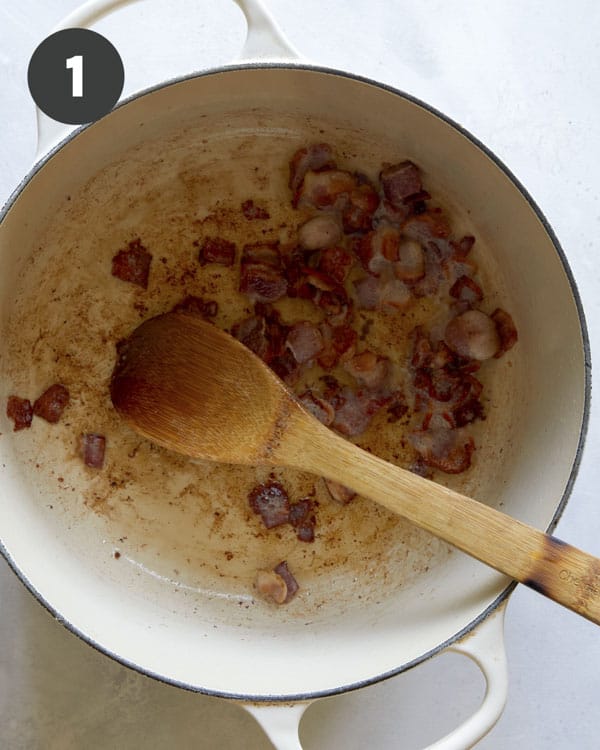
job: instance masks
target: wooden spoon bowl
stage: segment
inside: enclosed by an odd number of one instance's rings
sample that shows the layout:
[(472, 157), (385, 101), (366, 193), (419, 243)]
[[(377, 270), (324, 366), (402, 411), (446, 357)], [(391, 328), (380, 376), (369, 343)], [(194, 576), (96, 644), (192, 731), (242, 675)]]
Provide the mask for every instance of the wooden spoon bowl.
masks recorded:
[(193, 457), (234, 464), (286, 466), (311, 472), (348, 486), (425, 529), (485, 563), (600, 625), (600, 560), (473, 499), (379, 459), (332, 432), (307, 412), (279, 378), (254, 354), (234, 338), (199, 317), (180, 313), (169, 313), (143, 322), (121, 346), (111, 383), (111, 397), (116, 410), (138, 433), (169, 449)]

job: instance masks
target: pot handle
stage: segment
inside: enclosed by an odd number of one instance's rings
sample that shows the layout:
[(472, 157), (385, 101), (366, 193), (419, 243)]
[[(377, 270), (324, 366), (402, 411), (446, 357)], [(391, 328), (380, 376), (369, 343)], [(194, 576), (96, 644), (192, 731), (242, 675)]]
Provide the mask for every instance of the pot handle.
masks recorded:
[[(504, 620), (506, 605), (504, 601), (496, 611), (461, 640), (448, 647), (447, 651), (461, 654), (473, 660), (481, 670), (486, 680), (486, 691), (482, 703), (476, 712), (460, 726), (423, 750), (466, 750), (475, 746), (494, 726), (502, 714), (506, 703), (508, 688), (508, 674), (504, 640)], [(241, 704), (257, 720), (277, 750), (303, 750), (299, 738), (299, 723), (310, 702), (291, 704)]]
[[(244, 46), (235, 62), (243, 62), (292, 61), (300, 59), (300, 55), (288, 41), (278, 25), (260, 0), (232, 0), (243, 12), (247, 25), (247, 31)], [(111, 13), (138, 0), (89, 0), (64, 18), (52, 29), (51, 33), (74, 27), (87, 28)], [(37, 161), (61, 142), (76, 126), (63, 124), (51, 119), (36, 106), (37, 134), (37, 143), (35, 161)]]

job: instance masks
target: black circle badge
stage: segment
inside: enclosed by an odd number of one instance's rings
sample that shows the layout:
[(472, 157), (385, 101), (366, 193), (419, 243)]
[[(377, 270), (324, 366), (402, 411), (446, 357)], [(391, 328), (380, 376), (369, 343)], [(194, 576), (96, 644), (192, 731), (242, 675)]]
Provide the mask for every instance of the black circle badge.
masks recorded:
[(95, 121), (111, 110), (118, 100), (124, 85), (124, 68), (119, 54), (110, 41), (97, 32), (80, 28), (72, 28), (59, 31), (49, 36), (37, 47), (30, 60), (28, 71), (28, 82), (30, 93), (38, 107), (52, 119), (69, 124), (82, 124)]

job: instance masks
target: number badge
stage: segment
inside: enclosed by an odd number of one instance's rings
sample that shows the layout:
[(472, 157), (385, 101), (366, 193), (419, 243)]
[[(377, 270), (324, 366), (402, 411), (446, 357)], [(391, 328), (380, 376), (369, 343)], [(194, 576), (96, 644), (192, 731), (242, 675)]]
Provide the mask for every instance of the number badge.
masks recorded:
[(37, 47), (30, 60), (28, 71), (28, 83), (31, 95), (39, 108), (52, 119), (68, 124), (82, 124), (95, 121), (111, 110), (121, 95), (124, 82), (124, 69), (119, 53), (108, 39), (94, 31), (77, 27), (56, 32), (48, 37)]

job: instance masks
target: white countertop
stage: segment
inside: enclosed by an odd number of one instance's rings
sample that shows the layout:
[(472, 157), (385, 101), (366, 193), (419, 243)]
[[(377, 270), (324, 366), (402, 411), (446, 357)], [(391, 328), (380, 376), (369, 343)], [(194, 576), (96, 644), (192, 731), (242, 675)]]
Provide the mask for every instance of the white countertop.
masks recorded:
[[(600, 5), (594, 0), (529, 0), (525, 3), (517, 0), (430, 0), (424, 3), (382, 0), (351, 4), (336, 0), (268, 0), (269, 8), (296, 47), (315, 63), (365, 75), (403, 89), (446, 112), (495, 151), (531, 192), (558, 235), (578, 283), (589, 327), (593, 357), (600, 349)], [(189, 748), (268, 750), (270, 744), (254, 721), (235, 704), (178, 690), (133, 673), (90, 648), (55, 622), (0, 559), (0, 747), (9, 750), (114, 750)], [(478, 745), (484, 750), (522, 749), (597, 750), (600, 725), (600, 632), (597, 627), (520, 586), (510, 599), (506, 619), (506, 642), (510, 671), (508, 707), (494, 731)], [(483, 681), (474, 665), (455, 655), (443, 655), (402, 676), (363, 690), (317, 703), (309, 709), (300, 728), (306, 750), (347, 748), (416, 749), (444, 734), (475, 708), (483, 693)], [(125, 61), (127, 93), (181, 73), (229, 61), (242, 44), (244, 25), (239, 10), (231, 3), (202, 0), (144, 0), (95, 27), (113, 41)], [(27, 64), (34, 49), (60, 18), (79, 4), (75, 0), (2, 0), (0, 10), (0, 202), (4, 201), (30, 167), (35, 147), (34, 110), (26, 85)], [(600, 557), (600, 408), (593, 404), (587, 443), (578, 479), (557, 532), (560, 537)]]

